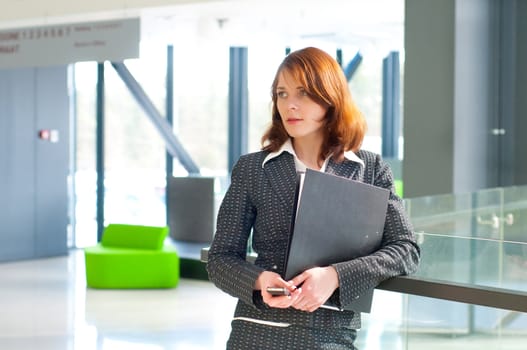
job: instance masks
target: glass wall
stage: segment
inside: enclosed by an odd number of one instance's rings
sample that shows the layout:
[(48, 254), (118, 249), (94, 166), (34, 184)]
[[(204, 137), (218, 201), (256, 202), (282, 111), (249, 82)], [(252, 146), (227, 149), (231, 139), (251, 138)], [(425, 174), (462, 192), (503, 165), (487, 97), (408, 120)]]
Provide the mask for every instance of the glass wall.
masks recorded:
[(77, 247), (83, 247), (91, 245), (97, 241), (96, 203), (96, 100), (97, 66), (96, 62), (87, 62), (74, 64), (73, 73), (75, 77), (75, 104), (76, 129), (75, 165), (73, 166), (75, 179), (74, 200), (75, 226), (72, 231), (73, 245)]
[[(368, 121), (369, 129), (363, 148), (381, 153), (382, 61), (391, 51), (403, 51), (404, 1), (376, 0), (377, 6), (360, 2), (343, 3), (338, 1), (275, 3), (285, 11), (276, 12), (272, 7), (259, 5), (257, 17), (253, 7), (240, 6), (237, 12), (228, 4), (178, 6), (174, 10), (147, 15), (142, 20), (142, 39), (139, 58), (124, 62), (163, 117), (166, 113), (166, 45), (172, 45), (174, 50), (174, 134), (200, 169), (202, 176), (216, 176), (220, 194), (227, 184), (229, 48), (233, 46), (248, 47), (249, 126), (248, 135), (248, 152), (259, 150), (261, 137), (270, 120), (271, 83), (277, 68), (288, 49), (293, 50), (308, 46), (320, 47), (337, 58), (337, 50), (341, 51), (343, 70), (358, 53), (363, 57), (349, 84), (352, 94)], [(166, 225), (165, 187), (166, 157), (163, 139), (128, 90), (110, 64), (105, 63), (105, 224), (113, 222)], [(96, 242), (95, 110), (97, 65), (92, 62), (75, 64), (77, 98), (76, 213), (75, 246), (85, 246)], [(174, 176), (187, 176), (185, 169), (174, 159)], [(294, 15), (284, 16), (289, 7), (294, 8)]]
[[(105, 193), (105, 225), (111, 222), (151, 225), (164, 225), (166, 219), (164, 202), (165, 170), (164, 145), (157, 132), (110, 65), (105, 63), (105, 123), (104, 127)], [(76, 185), (77, 209), (76, 246), (84, 246), (92, 244), (96, 241), (96, 179), (95, 160), (96, 152), (95, 143), (96, 127), (95, 102), (96, 94), (94, 78), (97, 74), (97, 65), (93, 63), (85, 63), (76, 65), (77, 99), (78, 135)], [(152, 100), (157, 105), (164, 105), (164, 96), (157, 93)], [(151, 72), (150, 82), (157, 80), (163, 81), (164, 77)], [(130, 66), (136, 68), (136, 62), (131, 62)], [(150, 86), (146, 85), (145, 90)]]

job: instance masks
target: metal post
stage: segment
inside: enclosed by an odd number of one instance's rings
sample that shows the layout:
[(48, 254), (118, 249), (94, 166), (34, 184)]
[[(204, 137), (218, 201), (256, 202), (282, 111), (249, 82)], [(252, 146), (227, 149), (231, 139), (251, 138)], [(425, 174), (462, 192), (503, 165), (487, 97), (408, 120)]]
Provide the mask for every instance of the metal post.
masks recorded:
[(127, 68), (124, 63), (112, 62), (112, 65), (124, 83), (150, 119), (164, 140), (167, 149), (173, 157), (177, 157), (181, 163), (190, 174), (199, 174), (200, 172), (199, 168), (194, 162), (190, 156), (176, 137), (173, 132), (172, 127), (161, 115), (152, 102)]
[[(172, 44), (167, 46), (166, 87), (166, 118), (169, 125), (173, 127), (173, 94), (174, 90), (173, 85), (173, 48)], [(173, 175), (173, 157), (167, 150), (166, 155), (166, 179), (165, 196), (166, 214), (167, 222), (168, 224), (169, 214), (168, 210), (169, 208), (168, 202), (169, 196), (169, 186), (170, 180)]]
[(383, 61), (383, 100), (382, 109), (382, 156), (387, 158), (398, 159), (398, 146), (400, 131), (400, 85), (399, 52), (391, 52)]
[(340, 67), (343, 67), (342, 60), (342, 49), (338, 48), (336, 51), (336, 60)]
[(105, 100), (104, 96), (105, 92), (104, 65), (104, 61), (103, 63), (98, 63), (97, 72), (97, 85), (96, 108), (96, 154), (97, 194), (96, 198), (97, 204), (96, 220), (97, 222), (97, 242), (101, 241), (104, 229), (104, 199), (105, 195), (104, 182), (105, 175), (104, 162), (104, 144), (104, 133), (105, 111)]
[(248, 49), (245, 47), (230, 47), (230, 65), (229, 88), (229, 131), (228, 154), (228, 170), (231, 171), (235, 163), (241, 155), (247, 153), (248, 149), (248, 56)]
[(362, 55), (358, 52), (357, 52), (354, 57), (348, 64), (344, 69), (344, 72), (348, 82), (351, 81), (352, 78), (359, 66), (362, 61)]

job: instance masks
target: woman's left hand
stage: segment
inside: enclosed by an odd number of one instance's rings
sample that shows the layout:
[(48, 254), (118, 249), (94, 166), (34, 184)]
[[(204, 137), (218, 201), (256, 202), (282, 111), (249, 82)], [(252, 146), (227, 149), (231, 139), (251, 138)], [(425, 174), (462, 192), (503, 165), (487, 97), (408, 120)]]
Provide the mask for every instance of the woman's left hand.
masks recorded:
[(291, 280), (292, 283), (297, 286), (301, 286), (301, 293), (291, 306), (302, 311), (312, 312), (316, 310), (327, 301), (339, 285), (338, 275), (334, 267), (330, 266), (326, 267), (316, 267), (305, 271)]

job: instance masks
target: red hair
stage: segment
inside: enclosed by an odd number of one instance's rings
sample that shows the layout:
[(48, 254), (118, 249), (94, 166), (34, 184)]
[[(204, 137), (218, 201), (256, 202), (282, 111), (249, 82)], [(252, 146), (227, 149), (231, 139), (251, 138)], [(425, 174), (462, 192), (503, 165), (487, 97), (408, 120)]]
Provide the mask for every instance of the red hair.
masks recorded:
[(365, 119), (352, 99), (346, 79), (341, 67), (330, 55), (319, 49), (312, 47), (308, 47), (288, 54), (278, 68), (272, 86), (272, 120), (271, 124), (262, 137), (262, 149), (271, 152), (277, 151), (289, 137), (283, 125), (277, 106), (277, 85), (280, 74), (285, 71), (291, 75), (305, 90), (311, 99), (320, 105), (328, 108), (324, 121), (324, 138), (319, 158), (324, 159), (330, 155), (337, 161), (342, 161), (344, 152), (351, 150), (358, 151), (362, 143), (367, 128)]

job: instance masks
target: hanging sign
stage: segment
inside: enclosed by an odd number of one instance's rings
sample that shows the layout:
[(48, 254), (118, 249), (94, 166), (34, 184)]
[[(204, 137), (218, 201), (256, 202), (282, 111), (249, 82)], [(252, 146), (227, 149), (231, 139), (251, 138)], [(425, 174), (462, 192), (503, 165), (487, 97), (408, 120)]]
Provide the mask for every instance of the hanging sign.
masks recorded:
[(0, 30), (0, 68), (32, 67), (67, 64), (82, 61), (96, 61), (101, 62), (106, 60), (119, 61), (130, 58), (135, 58), (139, 57), (140, 21), (137, 17), (132, 19), (115, 20), (68, 24), (62, 24), (4, 30)]

